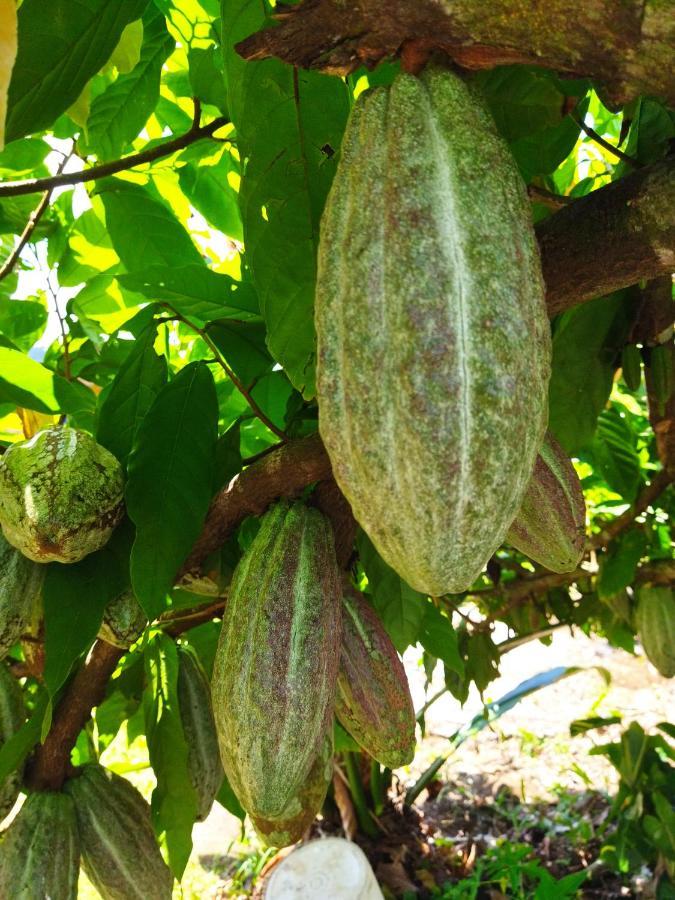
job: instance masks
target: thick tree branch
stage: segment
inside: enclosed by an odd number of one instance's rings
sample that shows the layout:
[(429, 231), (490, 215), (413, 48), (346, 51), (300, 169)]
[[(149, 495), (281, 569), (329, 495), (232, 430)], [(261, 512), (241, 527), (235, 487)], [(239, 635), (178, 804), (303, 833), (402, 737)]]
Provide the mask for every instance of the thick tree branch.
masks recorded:
[(100, 702), (104, 695), (107, 683), (124, 651), (98, 639), (94, 645), (87, 660), (71, 681), (55, 711), (51, 729), (44, 743), (38, 747), (33, 757), (27, 779), (30, 786), (37, 789), (59, 789), (68, 773), (70, 762), (70, 752), (80, 732), (90, 717), (92, 708)]
[(199, 125), (200, 106), (195, 103), (195, 119), (191, 128), (185, 133), (166, 142), (128, 156), (85, 169), (79, 172), (59, 173), (48, 177), (9, 182), (0, 185), (0, 198), (53, 190), (56, 187), (74, 185), (100, 179), (171, 155), (202, 139), (210, 137), (220, 128), (229, 123), (227, 117), (219, 117), (204, 126)]
[(635, 172), (581, 198), (541, 223), (536, 230), (541, 252), (549, 314), (553, 316), (573, 306), (638, 282), (655, 278), (675, 271), (675, 156)]
[(307, 0), (295, 6), (276, 4), (277, 26), (251, 35), (235, 48), (244, 58), (252, 60), (275, 56), (294, 65), (343, 75), (364, 64), (371, 67), (384, 58), (396, 55), (409, 44), (444, 51), (463, 67), (478, 69), (509, 63), (522, 63), (543, 66), (574, 76), (588, 76), (604, 85), (604, 95), (620, 105), (640, 94), (658, 95), (675, 102), (675, 77), (672, 65), (672, 43), (675, 30), (675, 7), (656, 0), (586, 0), (582, 5), (572, 0), (551, 0), (514, 6), (512, 0), (351, 0)]

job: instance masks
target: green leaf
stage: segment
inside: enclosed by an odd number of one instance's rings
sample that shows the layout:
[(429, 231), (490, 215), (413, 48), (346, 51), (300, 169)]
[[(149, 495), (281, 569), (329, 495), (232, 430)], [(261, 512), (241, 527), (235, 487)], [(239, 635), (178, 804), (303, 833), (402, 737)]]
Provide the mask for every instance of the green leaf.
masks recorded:
[(275, 359), (284, 367), (292, 383), (309, 398), (314, 394), (315, 335), (313, 325), (313, 303), (320, 218), (336, 165), (337, 155), (349, 110), (349, 91), (343, 80), (294, 68), (274, 59), (245, 63), (233, 48), (237, 42), (266, 24), (263, 6), (242, 0), (222, 0), (223, 41), (229, 113), (237, 131), (238, 150), (247, 163), (242, 175), (240, 197), (247, 262), (259, 295), (261, 311), (268, 327), (268, 345)]
[(113, 247), (104, 221), (101, 203), (95, 199), (95, 207), (87, 210), (75, 220), (68, 233), (68, 242), (59, 262), (58, 277), (60, 286), (76, 286), (107, 270), (114, 270), (119, 267), (119, 258)]
[(150, 300), (167, 304), (180, 315), (201, 327), (208, 322), (227, 317), (246, 319), (257, 317), (257, 300), (253, 289), (250, 284), (238, 282), (227, 275), (217, 273), (203, 266), (189, 265), (146, 266), (142, 272), (119, 276), (119, 281), (124, 287), (142, 294)]
[(600, 571), (597, 581), (597, 590), (600, 597), (611, 597), (633, 583), (639, 561), (646, 550), (647, 540), (646, 536), (642, 531), (633, 529), (620, 537), (611, 544), (607, 553), (600, 558)]
[(189, 77), (192, 90), (192, 96), (197, 97), (204, 103), (210, 104), (218, 108), (221, 112), (226, 113), (227, 109), (227, 95), (224, 80), (222, 57), (219, 50), (214, 45), (206, 48), (191, 47), (188, 52)]
[(554, 331), (552, 372), (549, 388), (549, 427), (569, 455), (575, 455), (593, 440), (598, 415), (604, 407), (610, 394), (617, 357), (624, 345), (636, 312), (631, 291), (622, 291), (582, 305), (562, 315)]
[(128, 587), (128, 555), (131, 536), (129, 527), (121, 526), (106, 547), (76, 563), (69, 565), (53, 563), (48, 566), (43, 590), (44, 604), (45, 654), (44, 682), (52, 698), (66, 680), (76, 659), (90, 647), (99, 631), (105, 606)]
[(416, 643), (419, 639), (426, 610), (426, 597), (412, 589), (383, 561), (366, 535), (361, 531), (357, 540), (360, 558), (368, 580), (370, 594), (376, 611), (399, 653), (403, 653), (408, 646)]
[(9, 89), (6, 129), (6, 141), (10, 142), (25, 135), (46, 129), (75, 102), (89, 79), (99, 71), (113, 51), (126, 25), (141, 16), (149, 0), (77, 0), (50, 0), (48, 11), (41, 0), (24, 0), (18, 11), (19, 35), (18, 52)]
[(486, 72), (477, 73), (473, 79), (479, 84), (499, 131), (509, 143), (560, 123), (564, 97), (551, 74), (543, 70), (514, 65), (510, 66), (499, 66)]
[[(185, 164), (179, 170), (179, 184), (189, 201), (204, 217), (211, 225), (233, 239), (242, 242), (243, 232), (237, 192), (230, 182), (230, 178), (237, 183), (239, 176), (239, 166), (226, 147), (221, 147), (215, 157), (196, 159)], [(186, 152), (180, 156), (178, 161), (193, 155)]]
[(94, 395), (84, 386), (70, 382), (18, 351), (0, 347), (0, 402), (10, 402), (22, 407), (44, 413), (92, 414), (95, 401)]
[(622, 719), (621, 715), (616, 715), (608, 717), (602, 717), (596, 716), (583, 719), (574, 720), (570, 725), (570, 734), (572, 737), (589, 732), (588, 731), (607, 727), (611, 725), (621, 723)]
[(42, 165), (51, 148), (45, 141), (39, 138), (27, 138), (22, 140), (15, 141), (5, 147), (0, 153), (0, 176), (4, 179), (14, 179), (26, 176), (37, 177), (48, 174), (46, 167)]
[(600, 413), (598, 418), (596, 435), (592, 445), (594, 466), (601, 474), (610, 488), (632, 503), (635, 499), (642, 482), (640, 460), (637, 450), (636, 437), (629, 423), (615, 406)]
[(158, 101), (162, 65), (175, 47), (175, 41), (167, 30), (164, 16), (152, 5), (144, 18), (144, 33), (140, 59), (137, 65), (127, 74), (121, 75), (93, 100), (87, 124), (87, 148), (103, 160), (113, 159), (120, 156), (142, 129)]
[(267, 349), (265, 342), (265, 325), (258, 322), (230, 322), (224, 320), (212, 322), (208, 328), (208, 334), (220, 351), (241, 382), (247, 387), (273, 368), (274, 362)]
[(246, 812), (239, 802), (226, 777), (224, 777), (222, 785), (217, 794), (215, 799), (219, 803), (229, 812), (243, 822), (246, 816)]
[(36, 744), (40, 741), (43, 731), (43, 726), (47, 717), (51, 715), (51, 706), (47, 691), (40, 687), (33, 711), (27, 721), (6, 741), (0, 745), (0, 783), (21, 765)]
[(0, 332), (11, 341), (17, 348), (27, 352), (39, 338), (43, 331), (47, 321), (47, 311), (42, 303), (28, 300), (7, 300), (0, 303)]
[(110, 389), (100, 407), (97, 429), (97, 441), (111, 451), (125, 467), (141, 422), (167, 380), (167, 365), (166, 358), (157, 354), (153, 348), (158, 330), (154, 322), (136, 341), (126, 360), (119, 368)]
[(419, 641), (427, 652), (444, 663), (450, 669), (463, 678), (465, 669), (464, 662), (460, 654), (457, 634), (448, 616), (442, 614), (429, 598), (424, 603), (424, 614)]
[(103, 202), (110, 239), (127, 271), (144, 271), (151, 266), (166, 266), (203, 265), (202, 257), (185, 229), (168, 206), (154, 197), (148, 189), (117, 179), (112, 178), (98, 183), (98, 193)]
[(175, 642), (159, 631), (149, 641), (145, 650), (146, 689), (144, 693), (143, 704), (148, 749), (151, 763), (157, 779), (157, 784), (153, 792), (151, 806), (154, 830), (159, 840), (166, 847), (170, 867), (177, 880), (181, 878), (192, 849), (191, 834), (197, 811), (197, 797), (189, 775), (187, 746), (180, 716), (177, 687), (179, 661)]
[(158, 395), (139, 427), (134, 448), (128, 462), (129, 471), (126, 495), (128, 513), (137, 529), (131, 560), (131, 577), (134, 590), (149, 619), (154, 619), (162, 610), (177, 573), (198, 536), (210, 503), (213, 480), (218, 411), (213, 377), (205, 363), (194, 363), (185, 367)]

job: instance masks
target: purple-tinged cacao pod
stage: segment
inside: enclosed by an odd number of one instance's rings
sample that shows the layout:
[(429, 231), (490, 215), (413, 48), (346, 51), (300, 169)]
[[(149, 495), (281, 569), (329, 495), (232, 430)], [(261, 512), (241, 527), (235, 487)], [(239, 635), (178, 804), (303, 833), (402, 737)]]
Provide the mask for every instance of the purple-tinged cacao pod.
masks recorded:
[(675, 677), (675, 598), (672, 587), (666, 586), (647, 585), (639, 589), (635, 623), (639, 639), (647, 657), (661, 675), (666, 678)]
[(363, 749), (384, 766), (394, 768), (411, 763), (415, 750), (415, 713), (404, 668), (395, 648), (372, 607), (361, 594), (347, 587), (343, 596), (343, 627), (340, 668), (335, 709), (338, 720)]
[(296, 796), (292, 798), (282, 816), (276, 819), (268, 819), (252, 816), (252, 822), (258, 835), (267, 846), (282, 847), (295, 843), (301, 839), (320, 811), (326, 796), (332, 778), (333, 768), (333, 746), (332, 731), (329, 731), (304, 783)]
[(64, 789), (74, 799), (80, 836), (83, 867), (89, 879), (104, 900), (171, 900), (173, 880), (171, 873), (162, 857), (152, 828), (150, 808), (140, 793), (124, 778), (97, 764), (89, 764), (83, 767), (80, 774), (67, 782)]
[(80, 843), (73, 800), (67, 794), (56, 792), (37, 792), (30, 795), (4, 835), (0, 847), (0, 897), (11, 900), (76, 900), (80, 860)]
[(338, 168), (321, 223), (315, 315), (318, 342), (317, 379), (320, 430), (337, 481), (356, 517), (385, 561), (415, 589), (433, 595), (467, 590), (501, 543), (522, 502), (545, 431), (551, 347), (540, 262), (525, 187), (514, 160), (479, 96), (461, 79), (448, 71), (430, 67), (419, 77), (401, 73), (390, 86), (362, 93), (351, 112)]
[(521, 507), (506, 536), (506, 541), (532, 560), (556, 573), (572, 572), (583, 558), (585, 538), (585, 504), (580, 481), (572, 463), (552, 435), (548, 432), (539, 453)]
[(86, 433), (69, 427), (56, 426), (41, 431), (29, 440), (12, 445), (0, 459), (0, 524), (8, 541), (30, 559), (41, 563), (52, 562), (73, 563), (104, 546), (123, 515), (123, 476), (121, 466), (115, 457)]
[(203, 821), (207, 817), (223, 781), (223, 770), (220, 758), (212, 706), (210, 684), (201, 664), (191, 647), (180, 644), (178, 648), (179, 661), (178, 682), (177, 686), (181, 720), (188, 749), (188, 770), (198, 800), (197, 821)]
[(341, 586), (330, 523), (319, 511), (298, 503), (279, 502), (264, 515), (258, 533), (235, 569), (225, 609), (212, 678), (213, 707), (224, 771), (239, 800), (250, 815), (262, 820), (279, 819), (301, 790), (332, 726), (340, 646)]

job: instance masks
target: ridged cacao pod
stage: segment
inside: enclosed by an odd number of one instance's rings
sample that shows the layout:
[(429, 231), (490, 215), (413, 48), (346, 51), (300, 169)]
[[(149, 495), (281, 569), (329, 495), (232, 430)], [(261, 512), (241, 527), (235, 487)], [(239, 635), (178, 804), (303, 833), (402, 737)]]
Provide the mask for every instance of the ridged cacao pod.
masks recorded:
[(639, 591), (636, 618), (636, 629), (646, 656), (662, 676), (670, 678), (675, 676), (675, 598), (671, 587), (663, 586), (644, 586)]
[(223, 774), (211, 701), (211, 691), (208, 679), (198, 659), (192, 649), (181, 644), (178, 648), (179, 660), (178, 685), (177, 686), (181, 720), (188, 748), (188, 766), (190, 777), (198, 798), (197, 821), (203, 821), (207, 817), (223, 781)]
[(77, 897), (77, 889), (80, 859), (79, 838), (73, 800), (65, 794), (57, 792), (39, 792), (30, 795), (6, 832), (0, 845), (0, 896), (10, 900), (73, 900)]
[(12, 445), (0, 459), (0, 523), (8, 541), (30, 559), (43, 563), (53, 561), (73, 564), (106, 544), (123, 514), (123, 476), (121, 466), (115, 457), (86, 433), (72, 428), (56, 426), (42, 431), (29, 440)]
[(129, 590), (123, 593), (108, 604), (105, 609), (102, 624), (98, 634), (99, 638), (121, 649), (128, 649), (134, 642), (140, 638), (147, 624), (147, 618), (133, 591)]
[(319, 428), (339, 486), (383, 559), (416, 590), (436, 595), (468, 589), (503, 539), (521, 504), (545, 432), (551, 348), (541, 269), (525, 188), (512, 157), (479, 97), (457, 75), (429, 68), (419, 77), (401, 73), (391, 85), (361, 94), (352, 111), (342, 147), (342, 155), (321, 223), (315, 315), (318, 343), (317, 374)]
[(267, 846), (282, 847), (295, 843), (301, 839), (320, 811), (332, 779), (333, 767), (333, 744), (332, 731), (326, 735), (322, 749), (316, 758), (304, 783), (296, 796), (292, 798), (282, 816), (276, 819), (268, 819), (252, 816), (251, 820), (259, 837)]
[(411, 763), (415, 750), (415, 713), (404, 668), (395, 648), (375, 612), (363, 596), (349, 587), (343, 595), (343, 628), (340, 665), (335, 710), (338, 720), (364, 750), (384, 766), (394, 768)]
[(4, 657), (24, 632), (30, 631), (37, 626), (40, 617), (42, 590), (46, 569), (28, 559), (15, 548), (8, 543), (0, 531), (0, 658)]
[[(0, 746), (8, 741), (19, 729), (24, 723), (26, 716), (26, 711), (21, 688), (6, 666), (0, 664)], [(0, 822), (6, 817), (13, 807), (19, 795), (22, 783), (24, 766), (22, 764), (18, 769), (10, 773), (0, 785)]]
[(557, 573), (566, 573), (574, 570), (583, 557), (585, 538), (585, 506), (581, 483), (571, 462), (552, 435), (548, 433), (538, 455), (521, 507), (506, 536), (506, 541), (534, 561)]
[(97, 764), (88, 764), (82, 768), (80, 775), (68, 781), (63, 789), (74, 798), (80, 836), (83, 866), (88, 878), (105, 900), (171, 900), (173, 878), (159, 851), (151, 823), (150, 808), (142, 796), (127, 780)]
[(235, 570), (225, 610), (212, 679), (213, 706), (224, 772), (244, 809), (261, 820), (279, 819), (300, 791), (332, 725), (340, 642), (341, 587), (329, 521), (317, 510), (298, 503), (279, 502), (264, 515), (258, 533)]

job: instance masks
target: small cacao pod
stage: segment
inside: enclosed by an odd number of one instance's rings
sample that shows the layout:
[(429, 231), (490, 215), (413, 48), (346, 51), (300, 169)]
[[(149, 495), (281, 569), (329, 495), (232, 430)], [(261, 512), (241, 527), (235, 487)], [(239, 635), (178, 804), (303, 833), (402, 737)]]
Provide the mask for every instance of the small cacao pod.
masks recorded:
[(412, 762), (415, 749), (415, 713), (404, 668), (395, 648), (372, 607), (359, 592), (347, 586), (343, 595), (343, 624), (340, 671), (338, 676), (335, 712), (341, 724), (365, 751), (384, 766), (395, 768)]
[[(26, 711), (21, 688), (9, 670), (4, 664), (0, 664), (0, 746), (8, 741), (22, 726), (26, 717)], [(13, 807), (19, 795), (22, 783), (24, 766), (22, 764), (18, 769), (10, 773), (0, 785), (0, 822), (6, 817)]]
[(0, 896), (12, 900), (76, 900), (80, 860), (80, 844), (74, 807), (71, 797), (59, 792), (38, 792), (30, 795), (7, 830), (0, 844)]
[(583, 557), (585, 538), (585, 504), (580, 481), (572, 463), (552, 435), (548, 432), (539, 453), (521, 507), (506, 536), (506, 541), (534, 561), (557, 573), (566, 573), (574, 570)]
[(268, 819), (252, 816), (251, 819), (257, 834), (267, 846), (282, 847), (295, 843), (301, 839), (320, 811), (332, 779), (333, 767), (333, 744), (332, 731), (329, 731), (304, 783), (296, 795), (292, 798), (283, 814), (278, 819)]
[(150, 807), (138, 791), (127, 780), (97, 764), (89, 764), (83, 767), (80, 774), (67, 782), (64, 789), (74, 799), (80, 836), (83, 867), (89, 879), (104, 900), (171, 900), (173, 878), (159, 851), (151, 823)]
[(0, 459), (0, 524), (8, 541), (30, 559), (43, 563), (53, 561), (73, 564), (106, 544), (123, 514), (123, 476), (121, 466), (115, 457), (86, 433), (69, 427), (56, 426), (42, 431), (29, 440), (12, 445)]
[(626, 385), (631, 392), (635, 392), (639, 389), (641, 382), (641, 354), (639, 348), (633, 344), (629, 344), (623, 348), (621, 360), (621, 365), (624, 381)]
[(647, 585), (639, 589), (635, 623), (638, 636), (647, 657), (661, 675), (667, 678), (675, 677), (675, 599), (672, 588), (668, 586)]
[(332, 725), (340, 642), (341, 587), (330, 523), (320, 512), (299, 502), (290, 505), (283, 500), (266, 512), (256, 536), (236, 567), (226, 604), (212, 678), (213, 706), (224, 772), (244, 809), (258, 819), (279, 819), (303, 785)]
[(223, 781), (223, 770), (220, 757), (211, 700), (211, 691), (208, 679), (194, 651), (186, 645), (179, 645), (178, 696), (181, 720), (188, 749), (188, 766), (190, 777), (198, 798), (197, 820), (202, 821), (207, 817)]
[(551, 346), (540, 261), (525, 187), (513, 158), (479, 96), (456, 74), (429, 66), (419, 77), (401, 73), (390, 86), (362, 93), (353, 108), (342, 145), (341, 157), (321, 223), (315, 307), (319, 427), (337, 482), (382, 558), (415, 589), (433, 595), (467, 590), (503, 540), (522, 502), (546, 428)]
[(0, 530), (0, 658), (4, 657), (25, 631), (36, 631), (41, 613), (42, 590), (46, 569), (26, 557), (7, 542)]
[(128, 649), (134, 642), (140, 638), (147, 624), (147, 618), (132, 589), (124, 592), (108, 604), (104, 612), (102, 624), (98, 634), (99, 638), (121, 649)]

